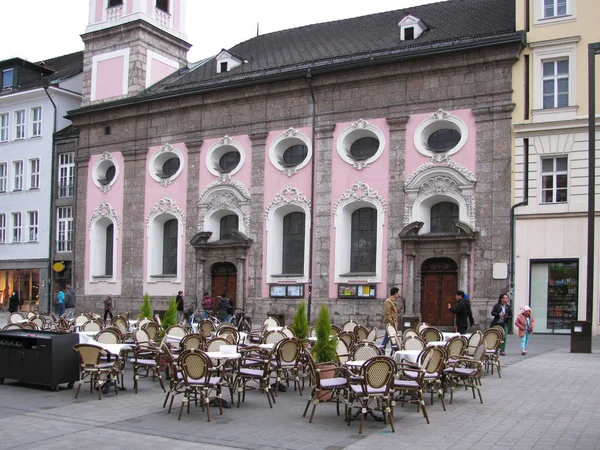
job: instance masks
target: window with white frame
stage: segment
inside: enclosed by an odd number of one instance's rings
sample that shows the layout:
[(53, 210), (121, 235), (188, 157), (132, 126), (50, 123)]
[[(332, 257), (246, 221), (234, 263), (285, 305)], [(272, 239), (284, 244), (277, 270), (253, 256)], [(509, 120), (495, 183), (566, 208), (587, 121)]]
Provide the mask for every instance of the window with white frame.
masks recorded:
[(543, 158), (541, 161), (542, 168), (541, 173), (542, 178), (541, 199), (541, 203), (562, 203), (567, 202), (568, 190), (568, 159), (564, 156), (559, 157)]
[(35, 107), (31, 109), (31, 137), (37, 137), (41, 136), (42, 132), (42, 107)]
[(75, 173), (74, 155), (73, 151), (68, 153), (62, 153), (59, 155), (58, 182), (58, 197), (62, 198), (67, 197), (72, 197), (74, 194), (74, 171)]
[(2, 213), (0, 213), (0, 243), (6, 243), (6, 214)]
[(350, 273), (376, 273), (377, 231), (377, 210), (372, 207), (364, 207), (356, 210), (351, 214), (351, 231), (350, 268)]
[(7, 142), (9, 139), (9, 114), (7, 113), (2, 113), (4, 114), (0, 114), (0, 142)]
[(12, 215), (12, 242), (16, 243), (21, 242), (22, 236), (22, 219), (21, 212), (13, 212)]
[(93, 278), (112, 278), (114, 273), (115, 257), (115, 227), (113, 221), (107, 217), (103, 217), (93, 223), (91, 231), (90, 264), (90, 272)]
[(569, 106), (569, 59), (560, 59), (552, 61), (544, 61), (542, 67), (543, 71), (542, 75), (543, 85), (543, 109), (557, 108)]
[(567, 7), (568, 0), (543, 0), (543, 18), (549, 18), (567, 15), (568, 12)]
[(28, 239), (31, 242), (38, 242), (38, 234), (39, 220), (38, 211), (28, 211), (28, 232), (29, 230)]
[(6, 162), (2, 162), (1, 164), (0, 162), (0, 193), (3, 192), (7, 192), (7, 164)]
[(39, 158), (29, 159), (29, 166), (30, 180), (29, 189), (39, 189), (40, 177), (40, 162)]
[(18, 110), (20, 111), (15, 111), (15, 139), (24, 139), (25, 137), (25, 110)]
[(57, 210), (57, 235), (56, 239), (57, 243), (57, 252), (68, 252), (72, 251), (73, 237), (73, 224), (72, 207), (59, 207)]
[(13, 191), (21, 191), (23, 188), (23, 161), (13, 161)]

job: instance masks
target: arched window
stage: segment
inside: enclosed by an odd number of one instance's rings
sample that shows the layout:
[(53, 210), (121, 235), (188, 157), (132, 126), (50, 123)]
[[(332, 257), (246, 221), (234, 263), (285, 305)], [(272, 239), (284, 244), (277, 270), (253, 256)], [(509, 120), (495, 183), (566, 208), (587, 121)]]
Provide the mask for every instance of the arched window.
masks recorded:
[(430, 233), (450, 233), (457, 232), (457, 228), (454, 224), (455, 221), (459, 220), (459, 207), (455, 203), (449, 202), (440, 202), (435, 204), (431, 207), (430, 218)]
[(232, 232), (234, 231), (238, 231), (239, 223), (239, 217), (235, 214), (228, 214), (230, 215), (223, 216), (220, 220), (220, 240), (230, 239), (233, 237)]
[(164, 223), (163, 230), (163, 244), (162, 267), (162, 275), (177, 275), (177, 270), (178, 224), (177, 219), (170, 219)]
[(105, 254), (105, 271), (104, 275), (109, 276), (113, 276), (113, 249), (114, 229), (114, 225), (111, 223), (106, 229), (106, 240), (105, 247), (106, 245)]
[(375, 208), (365, 207), (356, 210), (352, 213), (351, 222), (351, 240), (350, 273), (376, 273), (377, 233), (377, 211)]
[(293, 212), (286, 215), (283, 219), (283, 234), (282, 269), (282, 274), (289, 274), (300, 275), (304, 273), (304, 259), (305, 237), (305, 214), (301, 212)]

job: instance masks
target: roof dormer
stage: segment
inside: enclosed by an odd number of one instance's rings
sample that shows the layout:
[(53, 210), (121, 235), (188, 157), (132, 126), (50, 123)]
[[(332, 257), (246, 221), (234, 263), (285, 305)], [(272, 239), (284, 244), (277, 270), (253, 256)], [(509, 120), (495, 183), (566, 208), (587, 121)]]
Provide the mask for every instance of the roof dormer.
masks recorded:
[(408, 41), (417, 39), (427, 28), (423, 21), (413, 15), (407, 14), (402, 18), (398, 24), (400, 28), (400, 37), (401, 41)]
[(224, 49), (222, 49), (220, 53), (216, 57), (216, 62), (217, 66), (216, 69), (217, 73), (222, 73), (227, 72), (240, 65), (248, 61), (246, 61), (231, 53)]

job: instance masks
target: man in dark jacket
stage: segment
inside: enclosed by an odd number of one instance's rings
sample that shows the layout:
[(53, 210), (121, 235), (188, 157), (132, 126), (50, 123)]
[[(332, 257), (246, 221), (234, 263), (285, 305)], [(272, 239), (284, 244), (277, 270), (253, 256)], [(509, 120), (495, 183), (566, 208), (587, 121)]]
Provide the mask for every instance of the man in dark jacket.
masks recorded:
[(66, 318), (71, 320), (74, 319), (75, 313), (76, 301), (76, 297), (73, 289), (71, 285), (67, 283), (65, 293), (65, 298), (64, 302), (65, 306), (65, 314)]
[(11, 296), (9, 298), (9, 312), (11, 313), (16, 312), (18, 311), (19, 303), (19, 296), (17, 292), (13, 291)]
[(474, 320), (471, 309), (469, 301), (465, 299), (465, 292), (458, 290), (455, 297), (457, 301), (456, 307), (452, 308), (451, 304), (448, 302), (448, 309), (456, 315), (456, 321), (457, 331), (462, 334), (466, 333), (468, 327), (474, 325)]
[(177, 313), (177, 322), (180, 323), (183, 321), (184, 315), (184, 306), (183, 291), (179, 291), (176, 297)]

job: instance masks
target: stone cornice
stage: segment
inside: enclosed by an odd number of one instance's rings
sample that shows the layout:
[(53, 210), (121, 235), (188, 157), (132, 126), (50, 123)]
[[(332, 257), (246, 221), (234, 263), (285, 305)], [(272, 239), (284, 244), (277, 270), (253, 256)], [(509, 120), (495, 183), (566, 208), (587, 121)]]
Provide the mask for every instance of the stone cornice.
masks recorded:
[(406, 125), (409, 119), (409, 116), (400, 116), (396, 117), (390, 117), (385, 119), (390, 127), (390, 131), (402, 131), (406, 129)]

